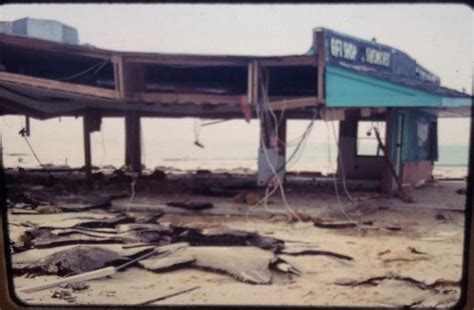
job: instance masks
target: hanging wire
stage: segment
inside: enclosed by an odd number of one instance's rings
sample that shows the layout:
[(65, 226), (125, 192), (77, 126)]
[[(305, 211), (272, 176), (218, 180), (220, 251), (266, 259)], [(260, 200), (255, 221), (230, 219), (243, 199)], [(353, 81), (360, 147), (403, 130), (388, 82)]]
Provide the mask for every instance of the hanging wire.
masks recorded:
[(27, 144), (29, 149), (30, 149), (31, 153), (41, 167), (44, 167), (35, 151), (31, 145), (30, 142), (26, 136), (27, 135), (22, 134), (23, 138), (25, 139), (26, 143)]
[(55, 80), (60, 81), (64, 81), (73, 79), (81, 76), (95, 69), (96, 69), (93, 73), (94, 75), (98, 73), (109, 61), (107, 60), (105, 60), (90, 67), (82, 71), (70, 76), (60, 78), (56, 78)]
[[(355, 224), (359, 229), (363, 229), (360, 224), (353, 220), (344, 210), (341, 204), (341, 200), (337, 183), (336, 173), (333, 173), (333, 182), (336, 195), (337, 202), (336, 204), (339, 210), (344, 217), (349, 221), (355, 223)], [(326, 125), (328, 152), (328, 164), (331, 170), (333, 170), (333, 166), (331, 156), (332, 158), (331, 151), (331, 147), (330, 136), (329, 138), (330, 132), (328, 122), (328, 120), (321, 115), (321, 116), (324, 120)], [(339, 147), (339, 154), (341, 154), (340, 149)], [(332, 133), (335, 133), (334, 129)], [(334, 138), (335, 140), (335, 135)]]
[[(302, 221), (298, 214), (289, 206), (284, 189), (283, 185), (277, 172), (276, 173), (275, 165), (272, 163), (267, 151), (263, 134), (261, 134), (260, 138), (263, 151), (264, 157), (273, 175), (274, 175), (274, 179), (277, 183), (275, 187), (279, 188), (282, 200), (285, 206), (289, 212), (288, 216), (290, 221), (292, 214), (299, 222), (303, 222)], [(262, 84), (262, 89), (263, 105), (269, 108), (270, 114), (272, 117), (276, 126), (274, 134), (278, 137), (278, 126), (279, 122), (272, 108), (268, 103), (268, 81), (267, 76), (268, 75), (264, 74), (265, 81)], [(257, 104), (257, 114), (259, 115), (260, 121), (263, 126), (264, 122), (264, 111)], [(264, 197), (264, 206), (266, 211), (269, 212), (270, 211), (267, 206), (267, 200), (269, 196), (267, 191)]]
[(222, 119), (224, 120), (210, 121), (212, 122), (203, 123), (199, 126), (204, 127), (209, 126), (222, 123), (225, 122), (233, 120), (231, 119)]

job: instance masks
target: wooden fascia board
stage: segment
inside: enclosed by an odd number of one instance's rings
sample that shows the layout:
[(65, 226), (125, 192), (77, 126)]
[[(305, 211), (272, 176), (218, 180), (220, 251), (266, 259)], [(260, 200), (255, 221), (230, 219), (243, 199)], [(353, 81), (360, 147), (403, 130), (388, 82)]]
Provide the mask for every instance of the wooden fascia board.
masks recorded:
[(48, 89), (74, 93), (83, 95), (107, 98), (112, 99), (117, 98), (115, 90), (104, 89), (88, 86), (68, 83), (56, 81), (48, 79), (33, 77), (11, 73), (4, 72), (0, 72), (0, 80), (9, 83), (18, 84), (31, 86), (44, 88)]
[(261, 66), (270, 66), (274, 67), (279, 66), (317, 66), (317, 58), (313, 56), (303, 56), (299, 57), (283, 57), (280, 59), (263, 59), (258, 61)]
[(213, 57), (211, 56), (197, 56), (189, 55), (191, 56), (171, 55), (151, 55), (147, 56), (135, 55), (120, 54), (127, 62), (136, 63), (155, 65), (160, 65), (193, 66), (199, 67), (202, 66), (247, 66), (248, 62), (247, 60), (235, 60), (223, 59), (218, 56)]
[(306, 107), (315, 107), (321, 103), (317, 97), (307, 97), (303, 98), (285, 100), (281, 100), (270, 102), (266, 105), (265, 110), (266, 111), (268, 111), (273, 110), (271, 111), (287, 110)]
[(224, 104), (239, 105), (241, 101), (242, 96), (245, 96), (245, 94), (232, 96), (230, 95), (220, 95), (186, 94), (164, 93), (149, 93), (139, 92), (135, 94), (134, 99), (139, 101), (143, 101), (149, 103), (160, 103), (183, 104), (187, 103), (198, 104)]

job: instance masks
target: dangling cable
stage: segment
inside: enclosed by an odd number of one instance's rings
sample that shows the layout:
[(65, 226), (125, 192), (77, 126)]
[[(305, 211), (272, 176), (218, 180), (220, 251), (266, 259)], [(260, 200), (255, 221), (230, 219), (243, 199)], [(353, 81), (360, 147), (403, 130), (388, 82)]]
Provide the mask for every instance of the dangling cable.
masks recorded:
[(194, 120), (194, 139), (195, 137), (194, 145), (195, 145), (201, 148), (204, 148), (204, 145), (199, 141), (201, 129), (202, 128), (200, 119), (196, 118)]
[(41, 167), (45, 167), (44, 166), (37, 155), (29, 141), (26, 135), (26, 129), (23, 127), (19, 132), (19, 133), (25, 140), (32, 154), (38, 163)]
[[(274, 176), (274, 180), (275, 180), (277, 184), (275, 186), (279, 188), (283, 202), (285, 206), (288, 210), (290, 214), (294, 216), (299, 222), (303, 222), (299, 216), (289, 205), (287, 201), (285, 192), (284, 191), (283, 185), (274, 166), (271, 161), (264, 141), (263, 135), (259, 135), (261, 136), (261, 144), (263, 149), (263, 153), (268, 165)], [(264, 106), (269, 106), (270, 114), (274, 117), (276, 127), (278, 127), (278, 122), (276, 116), (273, 112), (272, 108), (268, 103), (267, 89), (263, 88), (263, 102)], [(262, 110), (257, 106), (257, 112), (259, 115), (261, 120), (261, 124), (263, 124), (263, 119), (264, 115)], [(291, 221), (291, 217), (289, 214), (289, 218)], [(277, 133), (278, 128), (276, 128)]]
[[(341, 205), (341, 201), (337, 184), (337, 180), (336, 175), (337, 174), (333, 173), (333, 180), (335, 192), (336, 194), (337, 202), (336, 204), (339, 210), (348, 221), (353, 222), (360, 228), (361, 228), (359, 224), (353, 220), (352, 220), (350, 216), (346, 213)], [(321, 118), (324, 119), (326, 125), (327, 133), (328, 156), (328, 161), (330, 169), (333, 170), (333, 167), (331, 157), (331, 143), (329, 135), (330, 132), (328, 122), (323, 116), (321, 113)]]
[(129, 215), (129, 209), (132, 202), (135, 196), (135, 189), (137, 177), (137, 175), (138, 174), (134, 173), (132, 175), (132, 181), (130, 185), (131, 187), (131, 195), (129, 201), (127, 203), (126, 214)]

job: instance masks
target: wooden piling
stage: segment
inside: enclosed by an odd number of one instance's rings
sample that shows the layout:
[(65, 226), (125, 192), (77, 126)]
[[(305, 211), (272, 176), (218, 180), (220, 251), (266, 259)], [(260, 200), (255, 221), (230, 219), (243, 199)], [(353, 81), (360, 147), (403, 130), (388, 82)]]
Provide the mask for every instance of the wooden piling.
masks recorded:
[(85, 173), (86, 177), (86, 181), (89, 182), (92, 180), (92, 170), (91, 149), (91, 142), (90, 138), (91, 130), (91, 124), (90, 119), (87, 114), (84, 114), (83, 119), (83, 131), (84, 147)]
[(127, 113), (125, 116), (125, 165), (130, 167), (134, 173), (141, 174), (141, 148), (140, 125), (140, 116), (136, 113)]

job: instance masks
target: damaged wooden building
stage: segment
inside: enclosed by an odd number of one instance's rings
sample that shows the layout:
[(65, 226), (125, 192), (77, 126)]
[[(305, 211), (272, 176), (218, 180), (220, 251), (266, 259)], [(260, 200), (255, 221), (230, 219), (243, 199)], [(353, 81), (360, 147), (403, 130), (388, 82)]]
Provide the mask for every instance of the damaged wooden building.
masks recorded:
[[(323, 28), (314, 29), (309, 52), (299, 55), (258, 57), (172, 54), (112, 51), (79, 44), (74, 29), (53, 21), (36, 22), (27, 18), (15, 27), (20, 33), (14, 31), (15, 24), (0, 35), (0, 115), (13, 114), (42, 119), (64, 116), (83, 117), (84, 149), (86, 177), (90, 178), (92, 165), (90, 134), (101, 129), (101, 119), (107, 117), (123, 117), (125, 125), (125, 163), (137, 174), (141, 173), (140, 117), (148, 117), (226, 119), (259, 119), (261, 126), (261, 142), (258, 158), (258, 185), (264, 185), (276, 174), (283, 179), (286, 159), (286, 121), (293, 119), (339, 121), (338, 175), (351, 179), (378, 180), (386, 193), (396, 188), (395, 180), (412, 185), (432, 177), (433, 164), (437, 159), (437, 121), (439, 117), (470, 117), (471, 97), (464, 93), (441, 86), (440, 78), (425, 68), (404, 52), (386, 45), (364, 40)], [(380, 143), (375, 154), (364, 154), (358, 147), (358, 128), (362, 122), (375, 122), (380, 125)], [(48, 22), (55, 24), (44, 37), (41, 29)], [(35, 26), (36, 31), (28, 31)]]

